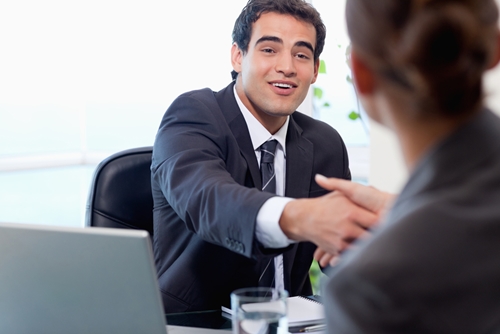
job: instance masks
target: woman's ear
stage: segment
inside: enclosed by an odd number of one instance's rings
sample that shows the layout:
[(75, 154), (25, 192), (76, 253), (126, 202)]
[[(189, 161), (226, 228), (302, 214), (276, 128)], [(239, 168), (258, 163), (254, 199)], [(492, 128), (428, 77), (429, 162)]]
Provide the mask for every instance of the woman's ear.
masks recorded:
[(372, 94), (375, 89), (375, 78), (373, 72), (366, 64), (357, 54), (354, 47), (351, 51), (351, 57), (350, 57), (354, 83), (356, 86), (358, 93), (364, 95), (368, 95)]
[(495, 48), (496, 49), (494, 59), (493, 57), (492, 62), (489, 66), (488, 69), (491, 69), (497, 66), (500, 61), (500, 31), (497, 31), (497, 38)]

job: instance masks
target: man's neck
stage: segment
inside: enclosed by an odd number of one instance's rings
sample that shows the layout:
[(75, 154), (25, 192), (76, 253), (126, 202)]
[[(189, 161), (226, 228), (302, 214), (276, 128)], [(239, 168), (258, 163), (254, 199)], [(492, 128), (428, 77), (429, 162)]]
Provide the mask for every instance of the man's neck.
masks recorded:
[(237, 80), (234, 87), (235, 96), (252, 116), (273, 135), (280, 130), (287, 120), (289, 116), (287, 115), (279, 116), (267, 114), (265, 111), (257, 112), (258, 107), (253, 104), (246, 96), (241, 85)]
[(268, 140), (271, 135), (280, 142), (283, 148), (285, 147), (286, 135), (287, 135), (289, 118), (285, 117), (285, 123), (272, 134), (254, 115), (244, 104), (237, 93), (235, 88), (233, 88), (234, 93), (237, 104), (245, 120), (254, 148), (255, 149), (261, 145), (264, 141)]

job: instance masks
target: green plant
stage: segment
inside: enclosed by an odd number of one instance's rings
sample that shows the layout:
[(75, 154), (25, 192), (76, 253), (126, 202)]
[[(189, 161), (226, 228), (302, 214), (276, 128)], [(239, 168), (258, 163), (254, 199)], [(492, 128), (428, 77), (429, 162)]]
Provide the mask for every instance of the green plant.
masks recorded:
[(310, 268), (309, 273), (312, 287), (314, 296), (315, 295), (320, 295), (320, 285), (321, 279), (324, 275), (321, 270), (317, 261), (313, 261), (313, 262)]
[[(347, 112), (347, 116), (350, 120), (354, 121), (359, 120), (362, 124), (365, 131), (368, 136), (369, 134), (369, 130), (367, 125), (360, 111), (361, 110), (357, 91), (352, 79), (350, 75), (346, 75), (346, 80), (353, 88), (355, 93), (356, 99), (356, 110), (351, 110)], [(314, 105), (315, 113), (316, 115), (319, 108), (330, 108), (331, 106), (330, 102), (327, 99), (323, 90), (319, 87), (315, 86), (313, 87)], [(320, 65), (318, 71), (319, 75), (323, 75), (327, 74), (327, 69), (325, 60), (320, 60)], [(346, 54), (346, 62), (349, 68), (351, 68), (350, 55), (351, 46), (349, 45), (346, 49), (345, 56)], [(343, 46), (339, 45), (337, 46), (340, 48)]]

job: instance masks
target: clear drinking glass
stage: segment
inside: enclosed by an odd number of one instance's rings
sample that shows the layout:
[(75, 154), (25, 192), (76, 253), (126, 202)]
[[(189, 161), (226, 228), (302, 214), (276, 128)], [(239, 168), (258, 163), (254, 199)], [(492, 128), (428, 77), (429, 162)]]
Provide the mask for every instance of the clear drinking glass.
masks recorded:
[(285, 290), (279, 290), (274, 288), (256, 287), (254, 288), (245, 288), (234, 291), (231, 295), (232, 321), (233, 334), (280, 334), (288, 333), (287, 302), (288, 292)]

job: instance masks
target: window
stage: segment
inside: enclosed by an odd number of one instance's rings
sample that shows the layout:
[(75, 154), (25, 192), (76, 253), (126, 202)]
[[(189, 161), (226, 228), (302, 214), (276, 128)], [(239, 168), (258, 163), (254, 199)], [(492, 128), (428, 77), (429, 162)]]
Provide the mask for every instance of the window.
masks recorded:
[(326, 0), (313, 0), (312, 3), (320, 13), (327, 28), (327, 34), (324, 51), (321, 56), (324, 66), (322, 68), (324, 73), (320, 73), (314, 89), (314, 111), (313, 116), (328, 123), (337, 130), (345, 141), (349, 154), (351, 172), (354, 180), (367, 184), (369, 169), (369, 124), (368, 119), (357, 99), (354, 87), (351, 80), (351, 72), (346, 60), (350, 44), (345, 25), (345, 0), (330, 1)]
[[(1, 47), (0, 78), (0, 222), (11, 222), (82, 226), (90, 179), (97, 163), (114, 152), (128, 148), (152, 145), (162, 115), (174, 98), (186, 91), (207, 87), (217, 90), (227, 85), (231, 78), (230, 52), (233, 23), (247, 0), (226, 0), (210, 1), (198, 0), (173, 2), (154, 0), (140, 2), (109, 0), (75, 2), (59, 0), (36, 1), (4, 2), (0, 5), (0, 43)], [(319, 108), (314, 115), (334, 126), (341, 134), (349, 147), (353, 176), (362, 178), (363, 174), (357, 171), (353, 152), (365, 149), (367, 140), (360, 122), (348, 120), (346, 114), (356, 106), (352, 88), (345, 80), (348, 70), (345, 65), (345, 48), (348, 44), (343, 27), (343, 1), (314, 0), (313, 4), (322, 14), (328, 28), (328, 40), (323, 56), (328, 73), (320, 76), (317, 87), (324, 91), (322, 102), (329, 102), (330, 108)], [(222, 12), (215, 19), (211, 14), (215, 10)]]

